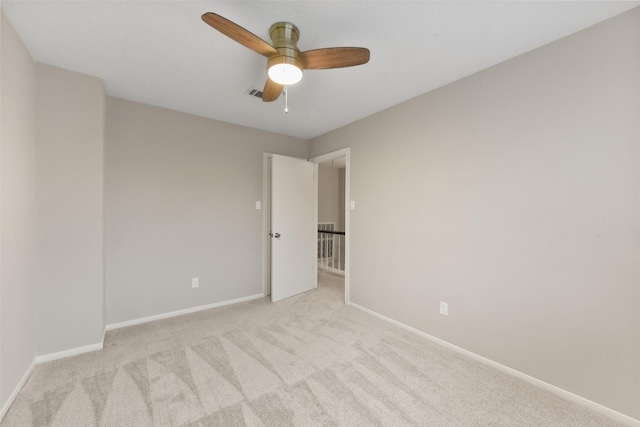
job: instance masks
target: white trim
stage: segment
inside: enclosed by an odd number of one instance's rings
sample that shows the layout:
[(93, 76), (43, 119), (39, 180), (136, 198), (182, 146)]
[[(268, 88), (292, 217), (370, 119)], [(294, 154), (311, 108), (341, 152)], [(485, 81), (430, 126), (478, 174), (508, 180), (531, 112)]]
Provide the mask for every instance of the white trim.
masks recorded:
[(314, 171), (313, 170), (314, 189), (313, 204), (314, 202), (313, 213), (314, 238), (313, 261), (313, 279), (314, 289), (318, 289), (318, 265), (316, 252), (317, 248), (317, 237), (318, 211), (318, 197), (319, 175), (318, 163), (310, 162), (314, 164), (313, 165)]
[(351, 147), (345, 148), (311, 158), (310, 161), (318, 164), (330, 160), (336, 159), (342, 157), (346, 157), (345, 178), (345, 201), (344, 205), (345, 209), (345, 255), (344, 278), (344, 297), (346, 306), (350, 304), (350, 242), (351, 238), (350, 231), (350, 203), (351, 199), (350, 188), (350, 181), (351, 167), (350, 163), (351, 155)]
[(99, 350), (103, 349), (103, 342), (88, 345), (74, 348), (58, 352), (41, 355), (36, 356), (35, 361), (36, 364), (39, 364), (82, 354)]
[(0, 422), (3, 420), (6, 414), (14, 402), (20, 392), (26, 383), (34, 369), (37, 363), (35, 357), (30, 365), (21, 379), (18, 383), (9, 397), (0, 411)]
[(264, 293), (262, 293), (252, 295), (231, 300), (224, 301), (201, 306), (150, 316), (116, 323), (106, 325), (105, 331), (108, 331), (136, 325), (187, 314), (238, 303), (259, 299), (264, 297)]
[(78, 355), (103, 349), (105, 336), (107, 331), (149, 322), (153, 321), (182, 315), (209, 309), (262, 298), (265, 296), (262, 293), (254, 295), (206, 305), (162, 314), (108, 325), (105, 328), (102, 342), (53, 353), (36, 356), (0, 411), (0, 422), (1, 422), (32, 373), (36, 365), (56, 360)]
[(344, 267), (345, 275), (345, 304), (350, 305), (350, 248), (351, 240), (350, 223), (351, 207), (350, 209), (351, 201), (351, 185), (350, 181), (351, 169), (351, 148), (349, 146), (344, 150), (346, 158), (345, 179), (345, 201), (344, 205), (345, 213), (345, 269)]
[(633, 426), (640, 426), (640, 420), (638, 420), (568, 391), (511, 368), (438, 338), (367, 308), (351, 302), (349, 305), (364, 312), (429, 340), (433, 342), (479, 362), (492, 367), (552, 393), (560, 397), (585, 407), (620, 422), (626, 423)]
[(270, 228), (270, 213), (271, 207), (270, 184), (271, 179), (270, 172), (270, 164), (273, 154), (264, 152), (263, 155), (263, 201), (262, 205), (263, 211), (263, 294), (265, 297), (269, 295), (271, 291), (270, 286), (270, 276), (271, 272), (270, 257), (270, 248), (271, 240), (269, 236)]

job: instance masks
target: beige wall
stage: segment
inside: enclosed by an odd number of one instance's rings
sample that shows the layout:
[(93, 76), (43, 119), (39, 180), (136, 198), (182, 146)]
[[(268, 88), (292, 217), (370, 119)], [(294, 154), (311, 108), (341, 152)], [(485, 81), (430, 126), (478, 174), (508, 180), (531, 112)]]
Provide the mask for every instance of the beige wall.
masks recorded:
[(37, 355), (44, 355), (101, 343), (104, 329), (103, 237), (103, 199), (104, 91), (101, 80), (33, 62), (28, 52), (6, 18), (2, 14), (2, 68), (1, 185), (0, 200), (2, 208), (1, 225), (0, 314), (0, 405), (4, 409)]
[(43, 64), (37, 64), (38, 113), (37, 118), (38, 145), (37, 160), (38, 212), (38, 247), (36, 268), (38, 311), (38, 354), (48, 354), (102, 342), (104, 331), (103, 212), (105, 91), (101, 79), (80, 74)]
[(339, 170), (330, 167), (319, 165), (318, 168), (318, 222), (334, 222), (336, 226), (336, 230), (338, 230), (340, 217), (339, 208)]
[[(338, 212), (339, 214), (338, 227), (340, 231), (345, 231), (345, 197), (346, 175), (346, 168), (341, 168), (338, 172)], [(344, 238), (343, 240), (343, 246), (344, 244)]]
[[(107, 324), (112, 324), (225, 301), (262, 293), (263, 263), (263, 211), (255, 209), (255, 201), (262, 201), (263, 181), (263, 152), (307, 158), (309, 142), (110, 97), (108, 102), (105, 197), (106, 227)], [(199, 288), (191, 289), (191, 280), (199, 277)]]
[(34, 125), (36, 114), (36, 70), (34, 62), (7, 19), (1, 13), (1, 58), (0, 173), (0, 379), (0, 408), (6, 409), (5, 404), (34, 359), (36, 351), (36, 327), (35, 278), (33, 270), (36, 254), (36, 133)]
[[(351, 199), (357, 201), (357, 209), (351, 212), (351, 301), (483, 356), (628, 415), (640, 419), (640, 196), (640, 8), (313, 140), (311, 157), (351, 146)], [(438, 315), (439, 301), (449, 302), (449, 317)]]

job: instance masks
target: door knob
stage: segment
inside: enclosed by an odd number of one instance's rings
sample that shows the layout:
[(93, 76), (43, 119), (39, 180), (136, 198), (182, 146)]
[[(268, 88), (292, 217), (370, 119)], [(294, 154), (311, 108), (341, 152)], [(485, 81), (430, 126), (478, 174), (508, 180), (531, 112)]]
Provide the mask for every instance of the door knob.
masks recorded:
[(275, 233), (274, 236), (276, 239), (280, 238), (281, 234), (280, 236), (280, 233)]

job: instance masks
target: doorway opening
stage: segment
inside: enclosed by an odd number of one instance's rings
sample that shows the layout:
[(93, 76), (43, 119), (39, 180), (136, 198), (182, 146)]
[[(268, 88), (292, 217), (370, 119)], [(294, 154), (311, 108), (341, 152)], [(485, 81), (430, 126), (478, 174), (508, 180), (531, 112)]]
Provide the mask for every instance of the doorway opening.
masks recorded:
[(317, 249), (318, 286), (328, 285), (344, 294), (345, 256), (345, 192), (346, 156), (335, 159), (327, 160), (318, 164), (318, 192), (317, 208), (318, 228)]
[(350, 148), (347, 148), (309, 159), (318, 165), (318, 187), (317, 192), (318, 204), (318, 246), (317, 250), (318, 266), (318, 283), (325, 281), (334, 286), (343, 286), (345, 304), (349, 305), (349, 282), (350, 260), (349, 252), (350, 242)]
[[(331, 245), (331, 256), (325, 256), (325, 260), (335, 267), (339, 267), (342, 272), (332, 276), (338, 278), (342, 284), (345, 304), (349, 305), (349, 284), (350, 258), (349, 254), (350, 238), (349, 234), (350, 212), (350, 147), (307, 160), (315, 166), (314, 178), (316, 187), (308, 191), (313, 195), (315, 203), (313, 215), (313, 227), (309, 230), (314, 233), (314, 239), (317, 232), (319, 222), (318, 217), (318, 165), (325, 163), (325, 167), (331, 166), (338, 171), (338, 181), (341, 185), (337, 188), (338, 196), (333, 203), (338, 205), (335, 227), (340, 226), (344, 234)], [(285, 240), (285, 235), (280, 236), (280, 230), (271, 230), (273, 221), (272, 200), (274, 190), (272, 186), (274, 154), (264, 153), (263, 222), (263, 284), (264, 296), (273, 295), (272, 268), (274, 263), (272, 249), (273, 238)], [(308, 252), (313, 259), (313, 271), (316, 275), (320, 265), (317, 259), (318, 249), (316, 240)], [(344, 169), (340, 173), (339, 169)], [(306, 248), (303, 252), (307, 253)]]

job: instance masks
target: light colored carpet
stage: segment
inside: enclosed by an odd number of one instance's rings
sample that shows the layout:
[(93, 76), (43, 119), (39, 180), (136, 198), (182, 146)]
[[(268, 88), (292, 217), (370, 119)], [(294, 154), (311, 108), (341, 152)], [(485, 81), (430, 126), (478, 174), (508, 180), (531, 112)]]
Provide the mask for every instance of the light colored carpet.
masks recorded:
[(38, 365), (2, 423), (3, 427), (18, 426), (346, 426), (616, 426), (615, 422), (368, 315), (343, 303), (342, 278), (323, 273), (318, 289), (274, 304), (265, 299), (196, 313), (109, 332), (102, 351)]

